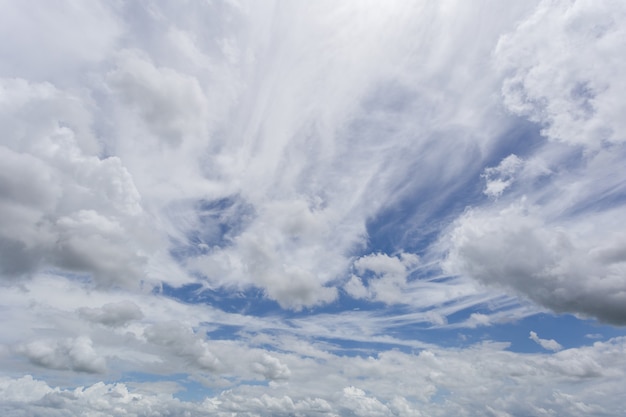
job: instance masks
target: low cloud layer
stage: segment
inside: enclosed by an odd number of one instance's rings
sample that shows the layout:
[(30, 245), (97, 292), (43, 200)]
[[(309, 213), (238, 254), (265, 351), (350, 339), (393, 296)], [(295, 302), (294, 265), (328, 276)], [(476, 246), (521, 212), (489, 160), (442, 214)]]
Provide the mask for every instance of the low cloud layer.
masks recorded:
[[(156, 386), (123, 383), (113, 384), (98, 383), (70, 390), (53, 387), (30, 376), (0, 379), (0, 401), (4, 411), (20, 407), (24, 415), (33, 415), (39, 410), (53, 413), (61, 407), (67, 415), (81, 415), (87, 412), (124, 412), (130, 415), (141, 415), (148, 406), (160, 415), (191, 413), (195, 415), (230, 415), (287, 416), (296, 413), (304, 416), (323, 415), (427, 416), (460, 413), (485, 413), (493, 415), (521, 415), (560, 411), (577, 417), (591, 413), (608, 414), (620, 409), (620, 381), (626, 370), (624, 359), (624, 340), (620, 339), (579, 349), (568, 349), (552, 355), (535, 354), (521, 355), (505, 351), (506, 346), (483, 344), (461, 352), (454, 350), (426, 350), (414, 355), (397, 352), (389, 352), (370, 358), (327, 357), (326, 361), (314, 363), (300, 362), (293, 376), (299, 386), (274, 385), (270, 393), (253, 386), (243, 387), (197, 402), (179, 400), (164, 386), (160, 391)], [(524, 396), (501, 396), (502, 392), (523, 392)], [(361, 380), (358, 386), (347, 384), (353, 377)], [(320, 384), (326, 385), (328, 389), (322, 391)], [(405, 372), (409, 365), (413, 372)]]

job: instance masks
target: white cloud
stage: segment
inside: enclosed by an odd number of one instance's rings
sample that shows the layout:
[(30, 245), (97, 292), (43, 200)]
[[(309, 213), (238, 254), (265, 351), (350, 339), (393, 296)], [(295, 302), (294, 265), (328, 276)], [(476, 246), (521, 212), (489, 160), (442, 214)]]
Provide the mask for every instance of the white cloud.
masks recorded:
[[(622, 413), (625, 341), (619, 338), (551, 353), (516, 354), (507, 340), (443, 349), (429, 335), (458, 329), (488, 335), (493, 324), (506, 324), (548, 308), (619, 324), (625, 324), (624, 267), (626, 261), (623, 206), (624, 118), (623, 6), (617, 2), (573, 1), (382, 3), (216, 1), (193, 4), (162, 0), (140, 4), (131, 2), (11, 4), (4, 0), (0, 25), (0, 95), (0, 280), (1, 284), (0, 415), (141, 415), (302, 416), (613, 415)], [(242, 298), (252, 289), (292, 312), (270, 310)], [(181, 302), (165, 295), (175, 286), (194, 282), (202, 288)], [(552, 351), (560, 346), (533, 333), (530, 338)], [(353, 305), (372, 307), (368, 300), (385, 303), (381, 310), (352, 310)], [(523, 118), (543, 127), (544, 141)], [(325, 307), (347, 295), (360, 300)], [(151, 380), (114, 383), (143, 376)], [(201, 402), (176, 399), (197, 396)]]
[(487, 315), (479, 313), (472, 313), (469, 318), (468, 321), (467, 326), (471, 328), (482, 326), (487, 326), (491, 324), (491, 318)]
[(515, 155), (511, 154), (502, 160), (498, 166), (485, 169), (483, 176), (486, 180), (486, 186), (483, 192), (490, 197), (499, 197), (508, 188), (512, 185), (519, 170), (523, 167), (524, 161)]
[(621, 255), (609, 262), (599, 252), (615, 250), (623, 240), (616, 224), (621, 215), (613, 210), (594, 214), (574, 222), (565, 220), (551, 224), (543, 218), (538, 207), (529, 205), (523, 200), (498, 210), (480, 209), (470, 210), (459, 219), (449, 236), (451, 249), (443, 267), (450, 273), (467, 275), (487, 284), (507, 288), (511, 288), (535, 301), (556, 311), (573, 312), (595, 317), (608, 322), (625, 323), (624, 296), (619, 289), (623, 287), (625, 278), (622, 273)]
[(416, 254), (402, 253), (395, 256), (390, 256), (385, 254), (379, 253), (367, 255), (359, 258), (354, 261), (353, 265), (357, 273), (363, 276), (368, 273), (374, 274), (367, 279), (367, 285), (364, 285), (363, 278), (353, 275), (344, 287), (348, 294), (356, 298), (365, 298), (376, 301), (382, 301), (389, 304), (397, 303), (405, 301), (404, 294), (407, 288), (407, 278), (410, 273), (419, 263), (419, 258)]
[(77, 337), (79, 338), (54, 341), (55, 340), (40, 340), (17, 346), (15, 350), (26, 357), (33, 363), (39, 366), (46, 368), (62, 370), (72, 370), (78, 372), (97, 373), (101, 373), (105, 372), (106, 368), (105, 360), (95, 352), (92, 346), (92, 341), (86, 337)]
[(288, 379), (291, 373), (287, 365), (281, 363), (278, 359), (267, 354), (263, 354), (258, 362), (253, 363), (252, 368), (254, 372), (260, 374), (269, 380), (279, 380)]
[[(220, 367), (220, 361), (211, 351), (207, 343), (200, 337), (194, 334), (191, 330), (186, 328), (175, 322), (168, 323), (159, 323), (146, 328), (143, 335), (148, 343), (164, 348), (171, 353), (166, 355), (172, 358), (177, 358), (177, 362), (182, 362), (183, 368), (198, 368), (211, 371), (216, 370)], [(167, 364), (168, 369), (176, 369), (176, 364)]]
[(552, 351), (557, 351), (562, 350), (562, 346), (556, 341), (553, 339), (543, 339), (539, 338), (536, 332), (532, 331), (531, 330), (529, 338), (538, 344), (543, 348)]
[[(107, 81), (113, 90), (132, 111), (136, 111), (144, 124), (144, 128), (153, 134), (157, 139), (171, 146), (177, 146), (190, 135), (201, 135), (206, 134), (205, 130), (207, 114), (207, 104), (203, 91), (195, 77), (180, 73), (170, 68), (156, 68), (145, 55), (135, 50), (127, 50), (120, 52), (116, 69), (107, 74)], [(142, 146), (150, 144), (144, 142)]]
[(355, 415), (382, 416), (387, 416), (391, 415), (390, 410), (383, 404), (375, 398), (368, 397), (363, 390), (352, 386), (350, 386), (343, 389), (343, 398), (341, 402), (342, 406)]
[[(484, 343), (465, 349), (449, 349), (435, 348), (412, 354), (395, 351), (380, 352), (377, 357), (345, 357), (330, 355), (324, 362), (302, 358), (288, 357), (292, 371), (289, 384), (276, 384), (268, 386), (246, 385), (216, 395), (208, 394), (202, 402), (187, 402), (173, 398), (168, 390), (133, 389), (129, 384), (105, 384), (100, 382), (74, 389), (54, 387), (32, 377), (0, 378), (0, 397), (4, 411), (10, 413), (18, 409), (26, 416), (37, 415), (35, 410), (61, 408), (67, 416), (81, 415), (89, 411), (139, 413), (149, 407), (156, 413), (182, 414), (187, 411), (195, 415), (272, 415), (285, 416), (296, 413), (306, 416), (321, 415), (379, 415), (383, 416), (406, 415), (438, 415), (449, 416), (464, 412), (475, 414), (485, 412), (485, 404), (489, 404), (492, 415), (511, 415), (538, 414), (540, 409), (577, 416), (587, 415), (590, 411), (610, 414), (619, 409), (623, 388), (619, 382), (626, 371), (624, 339), (615, 339), (608, 342), (597, 342), (592, 345), (548, 354), (523, 354), (506, 351), (506, 344)], [(520, 394), (503, 396), (501, 392), (515, 392)], [(359, 379), (359, 387), (348, 382)]]
[(7, 139), (0, 150), (3, 165), (9, 166), (11, 175), (0, 176), (1, 187), (7, 190), (0, 202), (3, 231), (0, 238), (7, 250), (2, 252), (4, 271), (3, 278), (20, 276), (31, 273), (42, 267), (58, 268), (91, 275), (99, 285), (137, 285), (143, 274), (146, 253), (151, 250), (148, 238), (151, 233), (145, 226), (139, 194), (129, 173), (117, 157), (101, 159), (94, 155), (98, 152), (90, 125), (92, 116), (80, 106), (82, 98), (62, 91), (47, 83), (32, 83), (19, 79), (2, 79), (3, 113), (0, 128)]
[(626, 137), (626, 125), (621, 115), (625, 113), (624, 101), (621, 97), (626, 85), (622, 75), (626, 69), (624, 61), (616, 58), (626, 51), (623, 40), (626, 30), (620, 22), (626, 17), (626, 8), (621, 2), (597, 2), (581, 0), (577, 1), (543, 1), (531, 16), (521, 22), (515, 31), (502, 37), (495, 52), (496, 61), (507, 76), (502, 89), (504, 102), (510, 110), (544, 126), (543, 133), (550, 139), (597, 148), (604, 143), (623, 143)]
[(85, 72), (96, 67), (116, 46), (116, 42), (122, 33), (123, 26), (107, 2), (95, 1), (90, 5), (63, 0), (53, 7), (35, 7), (32, 2), (14, 3), (6, 1), (2, 2), (3, 11), (2, 22), (0, 26), (0, 37), (7, 40), (0, 42), (0, 55), (11, 58), (1, 60), (0, 71), (6, 77), (27, 77), (35, 81), (61, 81), (65, 83), (73, 83), (77, 80), (85, 81)]

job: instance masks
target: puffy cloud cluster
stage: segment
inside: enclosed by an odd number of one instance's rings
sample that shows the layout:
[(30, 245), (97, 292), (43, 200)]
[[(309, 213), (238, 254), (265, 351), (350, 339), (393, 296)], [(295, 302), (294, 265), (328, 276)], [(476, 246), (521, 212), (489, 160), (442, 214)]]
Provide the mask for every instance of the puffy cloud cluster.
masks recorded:
[[(263, 288), (268, 297), (279, 302), (282, 307), (295, 309), (333, 301), (337, 294), (336, 289), (324, 285), (329, 281), (336, 278), (345, 266), (346, 261), (341, 254), (330, 250), (318, 242), (337, 240), (332, 230), (332, 213), (315, 207), (302, 200), (267, 203), (251, 225), (239, 235), (232, 238), (232, 245), (209, 255), (189, 262), (191, 267), (205, 274), (213, 281), (226, 285), (253, 285)], [(325, 264), (327, 271), (315, 274), (320, 264)]]
[(524, 165), (524, 161), (515, 155), (511, 154), (500, 162), (498, 166), (494, 167), (486, 168), (483, 175), (486, 181), (486, 185), (483, 191), (485, 194), (491, 197), (499, 197), (508, 188), (513, 184), (516, 175)]
[[(73, 389), (53, 387), (30, 376), (0, 379), (0, 407), (8, 415), (32, 416), (44, 410), (51, 413), (60, 412), (73, 416), (91, 412), (143, 415), (141, 410), (151, 409), (154, 415), (176, 415), (261, 416), (315, 415), (336, 416), (370, 415), (383, 416), (442, 416), (486, 414), (492, 415), (563, 414), (582, 416), (591, 413), (613, 415), (620, 409), (620, 394), (624, 391), (619, 383), (626, 370), (623, 338), (548, 354), (518, 354), (506, 350), (507, 344), (483, 343), (464, 350), (434, 348), (413, 354), (390, 351), (381, 353), (376, 357), (349, 357), (327, 356), (325, 361), (298, 360), (298, 371), (292, 375), (300, 384), (276, 384), (268, 387), (245, 385), (191, 402), (175, 398), (169, 388), (138, 384), (110, 384), (98, 383)], [(358, 385), (349, 384), (357, 377)]]
[(546, 2), (539, 4), (534, 12), (521, 21), (510, 34), (502, 36), (494, 53), (495, 63), (505, 76), (502, 93), (505, 106), (514, 113), (542, 125), (542, 133), (550, 142), (538, 144), (524, 159), (514, 154), (504, 158), (497, 166), (486, 168), (483, 175), (486, 182), (484, 193), (498, 199), (490, 204), (476, 205), (458, 218), (444, 238), (448, 255), (443, 267), (449, 273), (469, 276), (487, 284), (509, 289), (557, 312), (571, 312), (617, 324), (626, 324), (625, 298), (622, 289), (626, 283), (624, 271), (624, 236), (619, 225), (626, 220), (623, 214), (623, 200), (626, 190), (623, 183), (624, 131), (623, 118), (618, 116), (625, 103), (621, 100), (623, 64), (610, 57), (619, 56), (626, 46), (622, 40), (624, 28), (618, 21), (626, 11), (623, 5), (610, 2), (568, 1)]
[(626, 15), (626, 8), (623, 3), (613, 1), (599, 2), (580, 0), (576, 1), (544, 1), (539, 4), (533, 14), (519, 24), (516, 30), (502, 37), (495, 51), (496, 61), (506, 75), (502, 90), (505, 105), (512, 111), (544, 126), (543, 134), (554, 140), (597, 148), (604, 143), (623, 143), (626, 139), (626, 125), (622, 116), (626, 110), (621, 92), (626, 88), (623, 73), (626, 69), (624, 61), (618, 58), (626, 51), (626, 44), (623, 40), (626, 32), (622, 21)]
[[(529, 338), (548, 352), (519, 354), (507, 341), (489, 342), (488, 327), (535, 314), (539, 306), (618, 324), (626, 324), (626, 262), (624, 149), (624, 5), (617, 1), (433, 2), (337, 3), (327, 0), (299, 4), (249, 1), (188, 3), (162, 0), (147, 3), (111, 2), (3, 3), (0, 32), (0, 112), (0, 302), (2, 306), (0, 344), (0, 414), (8, 416), (78, 415), (320, 416), (623, 415), (625, 340), (618, 338), (578, 347), (562, 346), (537, 326)], [(485, 332), (484, 343), (442, 348), (426, 332), (454, 332)], [(289, 311), (267, 310), (243, 299), (251, 288)], [(351, 297), (346, 306), (331, 303)]]
[(37, 365), (47, 368), (61, 370), (70, 370), (78, 372), (97, 373), (103, 373), (106, 369), (105, 360), (94, 351), (91, 340), (86, 337), (77, 337), (79, 338), (56, 341), (46, 340), (40, 340), (21, 345), (16, 348), (16, 351), (28, 358), (28, 360)]
[(52, 267), (90, 275), (101, 285), (136, 285), (142, 277), (147, 246), (142, 240), (142, 235), (149, 236), (148, 232), (142, 229), (140, 196), (128, 171), (118, 157), (98, 158), (99, 147), (91, 129), (91, 115), (82, 106), (82, 98), (58, 89), (49, 83), (34, 83), (21, 79), (5, 79), (0, 80), (2, 115), (0, 125), (4, 139), (0, 149), (0, 157), (5, 168), (0, 176), (0, 186), (3, 191), (0, 201), (1, 229), (0, 233), (3, 280), (31, 274), (43, 267)]
[[(407, 287), (407, 278), (413, 268), (417, 266), (419, 262), (419, 257), (413, 254), (402, 253), (397, 256), (389, 256), (381, 253), (364, 256), (358, 259), (354, 263), (354, 267), (356, 271), (361, 277), (353, 275), (345, 286), (345, 290), (352, 296), (356, 298), (365, 298), (390, 304), (395, 303), (402, 299), (402, 295)], [(367, 279), (367, 286), (364, 285), (362, 276), (368, 273), (373, 275)]]
[(620, 214), (613, 210), (593, 215), (591, 219), (572, 223), (566, 221), (551, 223), (543, 217), (539, 208), (522, 201), (494, 210), (477, 209), (469, 211), (459, 219), (450, 236), (451, 249), (444, 266), (449, 273), (463, 273), (490, 285), (511, 288), (539, 303), (559, 312), (575, 312), (619, 324), (626, 323), (625, 297), (621, 290), (626, 282), (623, 272), (623, 236), (619, 230)]

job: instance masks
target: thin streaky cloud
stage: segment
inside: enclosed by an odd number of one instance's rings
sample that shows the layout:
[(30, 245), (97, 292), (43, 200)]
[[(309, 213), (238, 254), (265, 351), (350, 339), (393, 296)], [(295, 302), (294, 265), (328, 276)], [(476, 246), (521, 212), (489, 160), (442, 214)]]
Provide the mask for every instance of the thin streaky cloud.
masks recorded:
[(240, 416), (429, 416), (624, 415), (626, 292), (626, 215), (626, 135), (624, 91), (626, 87), (626, 7), (622, 2), (577, 0), (397, 2), (317, 2), (243, 1), (55, 2), (0, 2), (0, 322), (0, 414), (10, 416), (120, 414)]

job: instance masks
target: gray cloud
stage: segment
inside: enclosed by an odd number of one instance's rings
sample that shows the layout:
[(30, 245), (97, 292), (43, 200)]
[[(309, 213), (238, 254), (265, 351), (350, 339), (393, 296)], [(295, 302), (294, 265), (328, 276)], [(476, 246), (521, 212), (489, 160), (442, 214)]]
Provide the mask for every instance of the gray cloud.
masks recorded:
[[(376, 3), (220, 1), (185, 4), (178, 1), (76, 3), (64, 1), (4, 4), (0, 27), (0, 111), (0, 299), (2, 307), (0, 414), (10, 416), (110, 414), (142, 415), (293, 416), (623, 415), (625, 349), (622, 337), (564, 350), (540, 327), (530, 338), (549, 351), (516, 354), (506, 340), (443, 349), (420, 331), (491, 331), (491, 325), (514, 322), (545, 308), (617, 324), (626, 324), (624, 180), (624, 6), (618, 2), (562, 1), (461, 1)], [(245, 315), (263, 305), (222, 304), (222, 297), (239, 297), (251, 290), (293, 311)], [(171, 288), (192, 282), (200, 288), (186, 303), (169, 296)], [(120, 377), (142, 375), (154, 381), (113, 382)], [(386, 304), (379, 310), (351, 310), (370, 303)]]
[[(100, 411), (123, 410), (130, 415), (138, 415), (149, 405), (157, 415), (181, 414), (187, 411), (196, 415), (232, 415), (287, 416), (296, 413), (304, 416), (335, 415), (425, 416), (430, 415), (453, 416), (461, 412), (486, 413), (493, 415), (520, 415), (538, 413), (542, 410), (553, 413), (564, 413), (575, 416), (584, 416), (591, 412), (615, 416), (614, 410), (619, 410), (622, 387), (618, 382), (626, 370), (623, 338), (550, 354), (523, 354), (506, 351), (506, 345), (485, 343), (465, 350), (441, 349), (425, 350), (418, 354), (407, 354), (396, 351), (383, 352), (376, 358), (328, 357), (329, 362), (310, 363), (300, 358), (297, 372), (292, 372), (290, 385), (275, 384), (271, 389), (250, 385), (227, 391), (215, 396), (210, 395), (198, 402), (187, 402), (173, 398), (169, 388), (161, 391), (156, 387), (139, 392), (126, 384), (109, 384), (99, 383), (71, 390), (53, 387), (29, 376), (18, 378), (0, 378), (0, 403), (5, 411), (12, 413), (19, 409), (27, 416), (35, 416), (43, 408), (52, 412), (58, 408), (71, 417), (96, 408)], [(523, 396), (501, 396), (502, 391), (522, 392)], [(346, 383), (360, 375), (358, 386)]]
[(141, 320), (144, 316), (141, 310), (136, 304), (131, 301), (122, 301), (117, 303), (108, 303), (99, 308), (93, 308), (85, 307), (78, 309), (78, 313), (89, 320), (94, 322), (103, 324), (107, 326), (122, 326), (134, 320)]
[(70, 370), (78, 372), (95, 373), (102, 373), (106, 371), (106, 366), (104, 358), (98, 355), (92, 346), (92, 341), (86, 337), (77, 337), (79, 338), (60, 340), (56, 341), (52, 340), (41, 340), (21, 345), (16, 348), (17, 352), (27, 357), (29, 361), (41, 367), (60, 370)]

